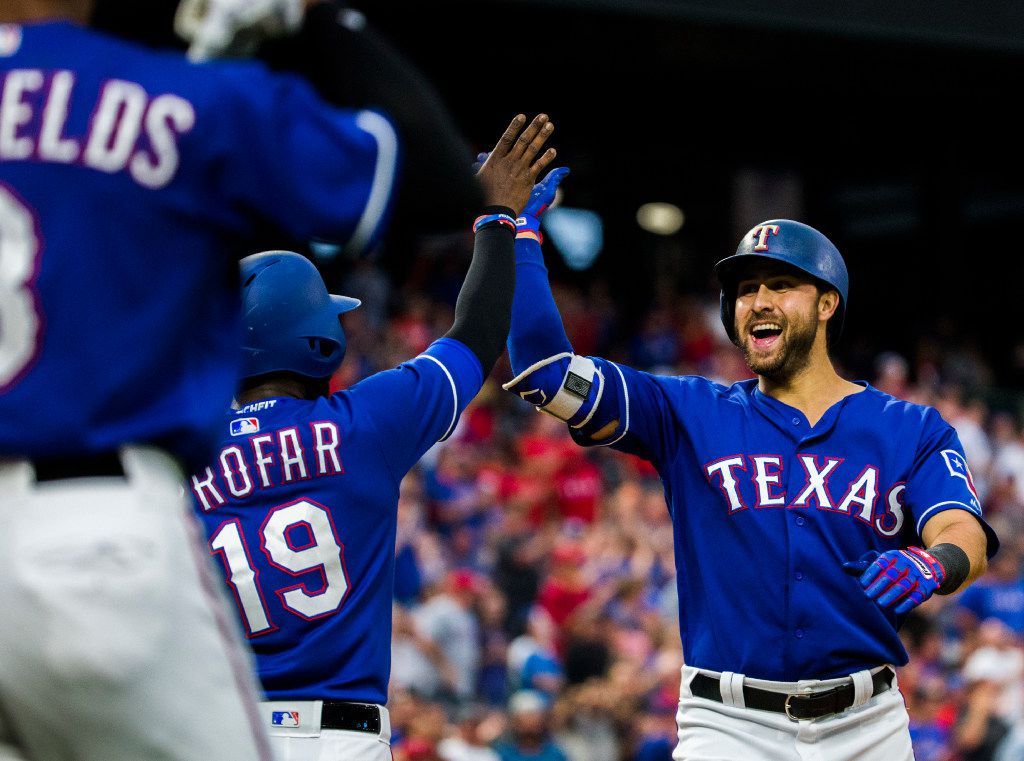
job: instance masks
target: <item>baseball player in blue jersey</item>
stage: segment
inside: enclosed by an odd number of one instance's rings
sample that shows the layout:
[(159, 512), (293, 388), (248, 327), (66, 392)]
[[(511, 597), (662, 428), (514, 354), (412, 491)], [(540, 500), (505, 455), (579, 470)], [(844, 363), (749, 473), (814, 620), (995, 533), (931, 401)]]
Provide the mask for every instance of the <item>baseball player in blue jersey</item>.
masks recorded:
[(980, 575), (998, 543), (983, 517), (959, 439), (934, 409), (897, 400), (863, 383), (844, 380), (834, 369), (827, 350), (841, 330), (848, 297), (848, 273), (842, 257), (824, 235), (802, 223), (781, 219), (761, 222), (742, 238), (735, 254), (714, 266), (721, 288), (721, 319), (757, 378), (727, 387), (700, 377), (658, 377), (605, 360), (574, 355), (552, 299), (539, 241), (537, 220), (566, 170), (555, 170), (537, 187), (518, 224), (517, 281), (509, 348), (515, 378), (505, 387), (565, 422), (580, 445), (605, 445), (649, 459), (660, 473), (673, 523), (684, 660), (675, 759), (769, 759), (773, 761), (912, 760), (906, 709), (896, 687), (894, 668), (908, 661), (897, 632), (908, 611), (935, 593), (952, 594)]
[(268, 741), (258, 716), (249, 656), (220, 588), (204, 575), (213, 566), (196, 541), (196, 521), (180, 487), (190, 463), (207, 462), (237, 380), (238, 272), (232, 254), (254, 250), (267, 234), (277, 240), (325, 239), (369, 246), (376, 239), (391, 200), (399, 147), (390, 119), (371, 111), (344, 111), (328, 106), (305, 81), (247, 62), (192, 64), (179, 55), (154, 52), (86, 29), (87, 0), (6, 0), (0, 7), (0, 611), (0, 758), (133, 760), (150, 759), (245, 761), (269, 758)]
[(391, 621), (399, 482), (430, 446), (450, 435), (462, 410), (474, 398), (505, 345), (514, 288), (514, 218), (525, 203), (540, 171), (553, 159), (554, 150), (542, 151), (553, 126), (542, 114), (527, 125), (523, 116), (514, 120), (479, 173), (490, 205), (477, 220), (473, 260), (457, 302), (454, 326), (416, 358), (329, 396), (328, 380), (342, 362), (346, 343), (338, 316), (360, 305), (355, 299), (329, 295), (313, 264), (294, 253), (275, 251), (249, 256), (242, 261), (244, 382), (237, 406), (223, 421), (219, 453), (209, 466), (192, 476), (189, 484), (213, 554), (218, 557), (257, 662), (258, 673), (269, 702), (262, 704), (261, 718), (282, 758), (316, 761), (372, 761), (390, 759), (390, 729), (385, 703), (390, 671)]

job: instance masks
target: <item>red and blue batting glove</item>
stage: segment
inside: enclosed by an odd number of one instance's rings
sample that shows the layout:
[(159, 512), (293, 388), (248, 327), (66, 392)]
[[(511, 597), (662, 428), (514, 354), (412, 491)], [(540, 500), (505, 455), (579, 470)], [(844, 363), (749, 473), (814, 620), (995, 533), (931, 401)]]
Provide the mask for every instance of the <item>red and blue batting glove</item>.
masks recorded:
[(882, 608), (892, 608), (897, 615), (905, 614), (929, 598), (941, 586), (946, 574), (944, 567), (932, 554), (918, 547), (910, 547), (903, 550), (892, 550), (880, 554), (875, 551), (868, 552), (858, 560), (843, 563), (844, 572), (858, 577), (867, 597), (874, 600)]

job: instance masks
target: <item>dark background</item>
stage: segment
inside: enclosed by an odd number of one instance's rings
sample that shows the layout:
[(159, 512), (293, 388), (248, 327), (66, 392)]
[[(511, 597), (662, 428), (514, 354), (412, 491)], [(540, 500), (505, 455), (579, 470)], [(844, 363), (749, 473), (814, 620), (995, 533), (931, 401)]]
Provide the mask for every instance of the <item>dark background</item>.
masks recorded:
[[(591, 269), (579, 274), (554, 265), (554, 276), (586, 287), (594, 279), (608, 280), (627, 317), (639, 317), (666, 276), (678, 292), (709, 290), (711, 264), (732, 251), (744, 230), (771, 216), (796, 216), (826, 233), (844, 253), (852, 280), (845, 344), (852, 357), (886, 347), (910, 353), (920, 336), (977, 346), (989, 357), (1003, 386), (1024, 383), (1024, 365), (1015, 361), (1024, 277), (1024, 195), (1019, 108), (1024, 98), (1024, 5), (1009, 0), (967, 3), (945, 0), (896, 4), (807, 1), (516, 2), (498, 1), (410, 3), (394, 0), (354, 3), (430, 76), (476, 151), (489, 148), (514, 113), (547, 111), (556, 123), (555, 146), (573, 172), (564, 184), (566, 205), (594, 209), (604, 219), (605, 248)], [(686, 225), (667, 240), (642, 231), (635, 222), (636, 208), (646, 201), (671, 201), (685, 210)], [(99, 11), (136, 15), (135, 23), (167, 26), (169, 0), (156, 0), (144, 9), (123, 0), (105, 0)], [(398, 271), (407, 266), (415, 230), (395, 229), (383, 261)], [(754, 205), (737, 203), (738, 173), (755, 178), (769, 188)], [(786, 196), (770, 192), (777, 181), (797, 194)]]
[(735, 219), (734, 180), (738, 170), (794, 174), (803, 188), (802, 219), (826, 232), (843, 252), (852, 274), (847, 346), (867, 334), (905, 352), (922, 331), (979, 343), (1007, 378), (1012, 345), (1024, 332), (1018, 329), (1024, 271), (1024, 176), (1021, 172), (1020, 104), (1024, 99), (1024, 10), (1012, 3), (909, 3), (917, 12), (858, 2), (857, 18), (841, 17), (845, 3), (718, 3), (708, 3), (376, 3), (366, 11), (429, 74), (478, 146), (492, 139), (513, 110), (548, 111), (556, 122), (555, 144), (573, 172), (565, 183), (565, 203), (599, 210), (605, 222), (606, 247), (594, 270), (610, 277), (622, 299), (639, 308), (653, 292), (653, 260), (665, 244), (636, 226), (635, 211), (645, 201), (668, 200), (682, 207), (688, 220), (673, 242), (682, 253), (681, 286), (705, 289), (712, 262), (733, 250), (741, 234), (761, 219), (793, 212), (767, 204), (759, 218)]

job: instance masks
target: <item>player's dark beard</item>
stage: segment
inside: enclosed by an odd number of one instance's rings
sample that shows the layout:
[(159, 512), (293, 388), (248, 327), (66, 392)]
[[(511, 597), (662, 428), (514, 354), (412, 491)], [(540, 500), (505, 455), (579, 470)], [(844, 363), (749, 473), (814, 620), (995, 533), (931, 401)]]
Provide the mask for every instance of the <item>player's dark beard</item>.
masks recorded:
[(782, 343), (778, 351), (768, 357), (760, 356), (750, 348), (749, 340), (744, 340), (741, 346), (747, 366), (756, 374), (777, 381), (792, 377), (808, 365), (817, 330), (816, 308), (810, 314), (787, 321), (787, 329), (780, 338)]

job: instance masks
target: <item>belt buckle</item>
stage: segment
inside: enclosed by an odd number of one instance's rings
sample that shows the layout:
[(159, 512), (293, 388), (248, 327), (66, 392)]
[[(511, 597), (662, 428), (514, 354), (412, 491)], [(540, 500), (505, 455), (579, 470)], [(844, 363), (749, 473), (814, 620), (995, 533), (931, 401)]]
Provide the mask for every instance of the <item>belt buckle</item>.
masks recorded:
[(797, 722), (799, 721), (799, 718), (794, 716), (791, 712), (791, 700), (795, 697), (801, 697), (797, 694), (788, 694), (785, 701), (784, 706), (785, 715), (790, 721)]

